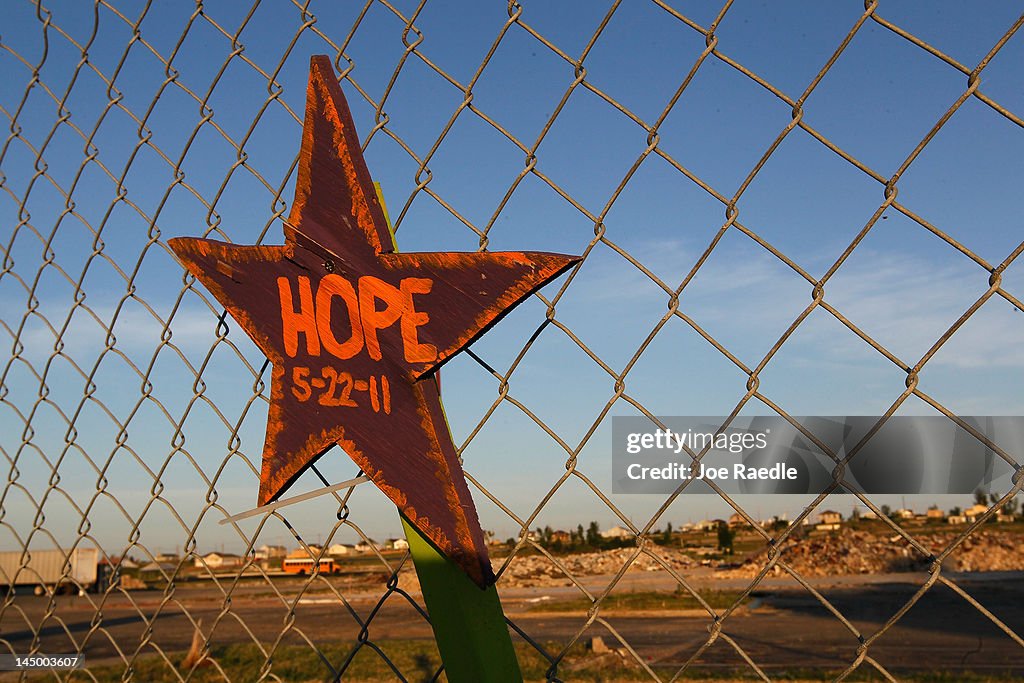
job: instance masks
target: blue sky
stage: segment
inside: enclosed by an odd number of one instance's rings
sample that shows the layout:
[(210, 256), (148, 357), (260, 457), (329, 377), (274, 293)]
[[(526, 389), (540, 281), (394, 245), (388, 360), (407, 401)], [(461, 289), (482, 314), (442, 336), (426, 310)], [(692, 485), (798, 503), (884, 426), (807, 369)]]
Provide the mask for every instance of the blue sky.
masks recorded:
[[(93, 533), (107, 549), (125, 545), (137, 517), (150, 499), (155, 474), (181, 523), (159, 502), (143, 517), (141, 543), (165, 551), (181, 544), (205, 499), (212, 478), (221, 504), (237, 513), (255, 502), (267, 404), (250, 399), (263, 357), (231, 321), (226, 342), (216, 343), (218, 310), (206, 294), (182, 293), (182, 272), (163, 246), (169, 237), (200, 234), (213, 226), (235, 243), (282, 241), (273, 192), (290, 202), (301, 125), (283, 105), (302, 112), (309, 54), (336, 53), (316, 32), (345, 47), (352, 78), (375, 102), (386, 92), (387, 130), (375, 132), (365, 153), (372, 175), (382, 185), (402, 250), (475, 250), (480, 237), (417, 185), (417, 161), (433, 149), (428, 189), (482, 231), (527, 163), (524, 151), (472, 110), (463, 110), (437, 145), (464, 96), (418, 55), (463, 84), (470, 82), (509, 19), (505, 3), (427, 2), (414, 21), (422, 39), (387, 89), (406, 52), (402, 31), (416, 4), (312, 3), (306, 17), (291, 3), (278, 0), (250, 8), (224, 3), (193, 19), (188, 3), (156, 3), (140, 21), (140, 41), (124, 53), (132, 31), (112, 10), (101, 6), (88, 62), (108, 79), (117, 71), (113, 90), (87, 65), (65, 101), (71, 118), (60, 124), (57, 102), (30, 78), (43, 53), (43, 27), (30, 3), (5, 5), (0, 40), (0, 101), (5, 131), (17, 111), (18, 135), (4, 138), (0, 241), (11, 267), (0, 276), (1, 449), (36, 500), (65, 445), (71, 416), (77, 431), (60, 464), (61, 487), (81, 506), (92, 498), (105, 461), (107, 493), (92, 504)], [(616, 374), (622, 371), (668, 309), (669, 295), (620, 250), (673, 289), (682, 282), (725, 222), (725, 205), (656, 153), (647, 156), (608, 208), (609, 200), (647, 147), (648, 131), (593, 91), (578, 84), (536, 150), (536, 171), (520, 182), (488, 230), (489, 249), (590, 252), (557, 303), (555, 318)], [(881, 3), (803, 104), (803, 121), (883, 179), (890, 177), (969, 84), (965, 74), (881, 25), (888, 21), (972, 70), (1019, 18), (1008, 3)], [(1024, 89), (1020, 77), (1024, 38), (1018, 31), (982, 71), (980, 91), (1012, 113), (1006, 118), (975, 97), (964, 102), (897, 182), (899, 203), (993, 266), (1002, 263), (1022, 241), (1018, 191), (1024, 172)], [(988, 289), (989, 271), (891, 207), (826, 284), (824, 300), (910, 366)], [(738, 199), (739, 221), (815, 279), (825, 274), (884, 201), (883, 185), (798, 127), (787, 136)], [(704, 61), (658, 129), (658, 149), (723, 197), (731, 197), (793, 116), (791, 106), (714, 54)], [(611, 8), (602, 2), (524, 2), (474, 84), (472, 105), (530, 149), (576, 78), (575, 67), (544, 42), (577, 61)], [(679, 308), (747, 367), (754, 367), (812, 300), (812, 284), (736, 227), (728, 229), (681, 295)], [(818, 307), (760, 373), (760, 391), (791, 414), (878, 414), (905, 390), (905, 373)], [(584, 59), (586, 83), (650, 126), (658, 120), (705, 48), (705, 36), (655, 3), (630, 0), (617, 5)], [(739, 2), (728, 7), (716, 30), (720, 54), (765, 79), (791, 100), (798, 99), (864, 12), (860, 2)], [(1024, 414), (1021, 390), (1023, 314), (997, 295), (989, 300), (925, 366), (919, 387), (958, 414)], [(656, 415), (728, 414), (746, 392), (746, 374), (678, 317), (660, 330), (624, 379), (626, 393)], [(556, 325), (546, 327), (509, 379), (510, 393), (575, 451), (615, 393), (615, 380)], [(520, 517), (527, 517), (565, 470), (568, 452), (511, 402), (502, 402), (465, 446), (466, 470)], [(444, 368), (444, 400), (455, 440), (461, 447), (498, 399), (498, 381), (464, 355)], [(39, 79), (61, 100), (82, 54), (54, 25), (82, 43), (93, 33), (94, 10), (85, 3), (54, 2)], [(522, 305), (472, 348), (502, 374), (545, 318), (546, 306), (537, 298)], [(617, 524), (612, 512), (576, 478), (569, 478), (531, 525)], [(372, 486), (360, 486), (350, 502), (351, 519), (374, 538), (398, 535), (395, 509)], [(579, 450), (577, 469), (610, 493), (610, 421), (604, 420)], [(295, 507), (287, 517), (309, 541), (328, 534), (335, 506), (325, 501)], [(4, 548), (32, 528), (35, 507), (19, 489), (4, 500)], [(662, 518), (677, 524), (731, 511), (716, 497), (683, 495)], [(52, 493), (45, 504), (46, 529), (66, 544), (80, 521), (68, 501)], [(218, 525), (215, 511), (199, 525), (198, 546), (241, 550), (244, 535)], [(640, 527), (663, 502), (658, 496), (615, 496), (612, 501)], [(739, 500), (753, 515), (795, 514), (807, 501), (780, 497)], [(515, 534), (516, 523), (477, 490), (482, 523), (503, 537)], [(374, 108), (345, 80), (344, 89), (364, 140), (376, 124)], [(667, 3), (693, 23), (707, 28), (722, 8), (713, 3)], [(321, 459), (322, 471), (335, 481), (355, 476), (355, 467), (341, 452)], [(1024, 295), (1024, 267), (1013, 261), (1003, 273), (1002, 288), (1019, 299)], [(89, 308), (104, 325), (114, 318), (114, 344), (85, 308), (72, 306), (79, 279)], [(290, 533), (272, 519), (257, 542), (290, 542)], [(150, 48), (168, 59), (178, 75), (149, 110), (168, 73)], [(113, 2), (126, 19), (136, 22), (145, 4)], [(934, 410), (912, 396), (900, 412), (930, 415)], [(195, 464), (171, 443), (183, 415), (185, 447)], [(96, 367), (92, 399), (81, 402), (88, 383), (68, 359), (88, 374)], [(57, 331), (68, 321), (60, 355), (43, 315)], [(246, 166), (235, 168), (240, 142), (263, 109), (244, 146)], [(171, 313), (172, 346), (160, 346), (161, 329)], [(605, 241), (594, 244), (594, 217), (603, 215)], [(69, 216), (63, 195), (80, 171)], [(40, 148), (48, 174), (32, 181)], [(203, 366), (203, 398), (189, 408)], [(636, 414), (621, 399), (607, 414)], [(275, 89), (244, 58), (277, 77)], [(155, 224), (160, 238), (138, 262)], [(89, 135), (105, 171), (84, 150)], [(226, 458), (236, 423), (239, 453)], [(23, 319), (31, 291), (39, 313)], [(168, 193), (179, 157), (182, 182)], [(153, 399), (140, 400), (147, 370)], [(234, 58), (229, 36), (243, 24)], [(293, 491), (318, 485), (309, 475)], [(28, 415), (34, 432), (21, 444)], [(848, 510), (850, 499), (825, 504)], [(743, 411), (767, 411), (754, 400)], [(122, 172), (125, 201), (116, 201)], [(544, 291), (554, 297), (565, 278)]]

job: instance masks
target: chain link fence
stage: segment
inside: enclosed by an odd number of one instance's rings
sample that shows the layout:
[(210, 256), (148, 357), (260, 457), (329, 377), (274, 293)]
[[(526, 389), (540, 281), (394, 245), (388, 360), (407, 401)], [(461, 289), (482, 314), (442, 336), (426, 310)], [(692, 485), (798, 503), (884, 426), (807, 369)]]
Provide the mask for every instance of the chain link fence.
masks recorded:
[[(563, 44), (527, 3), (509, 2), (490, 36), (466, 36), (480, 45), (482, 60), (458, 64), (445, 41), (431, 41), (430, 27), (460, 20), (448, 5), (373, 0), (357, 7), (257, 1), (250, 7), (131, 2), (6, 5), (2, 13), (35, 16), (0, 28), (3, 67), (2, 238), (0, 341), (9, 354), (0, 359), (0, 452), (6, 479), (0, 499), (1, 547), (21, 552), (18, 573), (32, 574), (31, 553), (58, 548), (66, 559), (62, 574), (74, 584), (74, 552), (97, 547), (110, 574), (103, 590), (67, 604), (53, 591), (30, 605), (10, 591), (1, 606), (4, 652), (63, 650), (98, 654), (74, 680), (100, 680), (94, 667), (113, 667), (122, 680), (147, 680), (143, 662), (175, 681), (210, 674), (232, 681), (223, 642), (255, 646), (261, 664), (246, 680), (293, 680), (282, 652), (298, 645), (326, 678), (350, 676), (355, 661), (369, 656), (400, 680), (440, 677), (437, 664), (403, 660), (377, 633), (374, 621), (398, 603), (428, 619), (399, 573), (409, 560), (372, 547), (378, 580), (368, 608), (354, 603), (356, 590), (314, 573), (294, 592), (283, 591), (251, 553), (272, 538), (324, 548), (344, 535), (371, 543), (365, 527), (376, 523), (363, 488), (334, 495), (332, 524), (286, 508), (251, 526), (233, 525), (245, 567), (215, 567), (201, 540), (215, 522), (255, 498), (266, 408), (268, 365), (210, 297), (173, 262), (167, 237), (202, 234), (229, 241), (277, 243), (293, 187), (308, 56), (329, 53), (352, 104), (371, 169), (383, 184), (398, 236), (419, 248), (527, 248), (501, 231), (518, 193), (543, 188), (593, 232), (564, 238), (557, 250), (584, 254), (582, 266), (536, 296), (503, 346), (473, 348), (462, 366), (483, 391), (459, 440), (478, 505), (520, 530), (509, 555), (494, 560), (499, 576), (528, 552), (542, 555), (592, 603), (570, 636), (556, 642), (533, 636), (533, 622), (510, 619), (510, 626), (545, 662), (548, 680), (573, 679), (562, 661), (597, 628), (653, 681), (679, 678), (724, 644), (749, 677), (770, 680), (770, 672), (729, 629), (740, 606), (769, 574), (786, 573), (849, 631), (853, 645), (837, 672), (842, 679), (859, 670), (896, 680), (871, 647), (937, 584), (945, 585), (1023, 648), (1021, 635), (944, 572), (941, 564), (1021, 489), (1022, 479), (937, 553), (862, 494), (858, 501), (888, 524), (894, 543), (908, 548), (929, 566), (927, 580), (874, 630), (865, 631), (788, 563), (785, 550), (799, 524), (770, 532), (740, 500), (720, 494), (764, 541), (763, 567), (728, 608), (715, 608), (650, 538), (687, 491), (682, 487), (638, 521), (619, 506), (588, 461), (611, 414), (625, 407), (655, 418), (659, 411), (631, 386), (633, 371), (668, 328), (691, 330), (739, 375), (730, 414), (754, 407), (787, 416), (783, 403), (760, 387), (763, 372), (812, 315), (826, 314), (873, 349), (906, 384), (885, 399), (884, 418), (917, 400), (969, 428), (920, 382), (934, 356), (991, 300), (1024, 307), (1003, 282), (1024, 241), (993, 261), (968, 247), (969, 240), (927, 220), (899, 200), (902, 178), (962, 107), (979, 105), (1016, 137), (1024, 120), (985, 88), (985, 72), (1024, 23), (1024, 16), (1012, 20), (976, 63), (963, 63), (886, 17), (886, 3), (869, 1), (839, 27), (829, 56), (800, 88), (780, 87), (737, 59), (717, 28), (750, 8), (730, 1), (699, 21), (667, 1), (644, 3), (646, 13), (697, 43), (694, 59), (671, 67), (678, 75), (661, 110), (640, 111), (602, 89), (587, 67), (615, 20), (635, 7), (621, 1), (571, 17), (579, 45)], [(919, 355), (900, 355), (829, 300), (829, 282), (889, 216), (900, 216), (971, 262), (980, 292)], [(908, 141), (892, 174), (864, 160), (810, 123), (808, 99), (827, 81), (859, 34), (880, 29), (893, 41), (893, 60), (913, 49), (958, 84), (939, 117)], [(815, 275), (742, 213), (748, 189), (793, 134), (801, 135), (874, 187), (877, 200), (835, 259)], [(760, 357), (745, 360), (686, 307), (687, 290), (728, 239), (739, 236), (800, 282), (810, 298)], [(738, 184), (711, 180), (661, 142), (664, 125), (697, 78), (708, 72), (738, 78), (789, 112), (788, 119), (736, 174)], [(628, 230), (644, 230), (643, 214), (620, 232), (608, 217), (642, 167), (657, 160), (671, 183), (704, 193), (723, 213), (680, 279), (669, 279), (631, 246)], [(639, 561), (650, 561), (703, 606), (709, 631), (668, 674), (653, 667), (601, 605)], [(603, 591), (595, 592), (529, 534), (564, 489), (583, 491), (638, 541)], [(600, 252), (630, 265), (662, 312), (627, 355), (600, 353), (600, 342), (561, 315), (563, 301), (588, 284), (583, 272)], [(546, 157), (545, 142), (581, 96), (647, 141), (632, 158), (604, 157), (617, 180), (610, 192), (598, 192), (544, 170), (574, 160)], [(531, 508), (507, 503), (487, 455), (471, 448), (511, 411), (535, 424), (563, 473), (535, 479)], [(555, 337), (583, 356), (602, 397), (593, 411), (567, 422), (533, 406), (537, 387), (521, 381), (541, 339)], [(535, 131), (475, 98), (497, 59), (536, 60), (538, 53), (558, 64), (560, 96), (534, 113)], [(459, 126), (468, 126), (523, 161), (469, 209), (465, 189), (434, 172)], [(135, 592), (123, 577), (129, 557), (150, 566), (163, 589)], [(184, 622), (197, 636), (190, 665), (163, 635), (169, 624)], [(197, 563), (208, 582), (201, 609), (181, 596), (187, 569)], [(314, 473), (326, 484), (353, 476), (347, 458), (332, 452)], [(303, 619), (303, 606), (313, 594), (336, 607), (330, 622)], [(417, 227), (430, 215), (449, 228), (416, 243)], [(797, 523), (815, 514), (835, 487), (802, 504)], [(165, 562), (153, 538), (178, 538), (173, 560)], [(369, 32), (380, 60), (352, 57)], [(997, 211), (1007, 223), (1020, 224), (1010, 197)], [(399, 180), (379, 176), (382, 161), (407, 170)], [(259, 591), (264, 607), (244, 612), (237, 603)], [(331, 631), (353, 633), (343, 648), (332, 647)], [(408, 122), (433, 117), (430, 136)], [(1014, 455), (989, 443), (1020, 474)], [(447, 394), (450, 413), (467, 404)], [(406, 79), (425, 84), (409, 96)]]

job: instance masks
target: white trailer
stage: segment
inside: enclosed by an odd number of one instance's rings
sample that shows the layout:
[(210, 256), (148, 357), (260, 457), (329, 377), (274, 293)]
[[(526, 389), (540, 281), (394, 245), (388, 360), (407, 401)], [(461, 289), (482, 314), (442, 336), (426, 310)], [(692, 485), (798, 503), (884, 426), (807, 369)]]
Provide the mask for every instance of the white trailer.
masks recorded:
[(29, 550), (27, 559), (23, 551), (0, 551), (0, 586), (10, 589), (16, 586), (31, 586), (37, 596), (68, 586), (77, 593), (94, 588), (97, 582), (97, 571), (99, 559), (98, 548), (77, 548), (68, 554), (60, 550)]

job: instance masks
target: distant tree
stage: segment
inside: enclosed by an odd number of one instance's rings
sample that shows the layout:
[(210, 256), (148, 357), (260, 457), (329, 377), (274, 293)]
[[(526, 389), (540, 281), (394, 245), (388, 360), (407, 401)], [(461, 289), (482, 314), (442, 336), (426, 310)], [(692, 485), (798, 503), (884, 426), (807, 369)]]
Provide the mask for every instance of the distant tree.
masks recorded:
[(595, 521), (591, 521), (586, 531), (586, 542), (588, 546), (596, 547), (600, 545), (601, 538), (599, 524)]
[(950, 517), (951, 516), (958, 516), (962, 514), (962, 509), (958, 506), (954, 506), (956, 507), (951, 508), (949, 512)]
[(980, 505), (987, 505), (987, 498), (986, 494), (984, 490), (979, 488), (974, 491), (974, 500), (975, 504)]
[(883, 505), (879, 508), (883, 517), (891, 517), (891, 509), (889, 505)]
[(1003, 506), (1002, 509), (1004, 513), (1010, 515), (1015, 516), (1019, 508), (1019, 502), (1015, 496), (1006, 502)]
[(733, 554), (733, 541), (735, 536), (735, 532), (729, 528), (727, 524), (722, 523), (718, 525), (717, 533), (718, 543), (718, 549), (727, 554)]
[(662, 543), (666, 545), (670, 544), (673, 531), (673, 526), (671, 522), (669, 522), (662, 536)]
[(861, 517), (861, 513), (859, 507), (860, 506), (855, 505), (851, 513), (850, 517), (850, 521), (854, 522), (859, 521)]
[(585, 541), (585, 534), (583, 526), (579, 524), (576, 529), (577, 543), (581, 546)]
[(770, 528), (773, 531), (780, 531), (789, 527), (790, 523), (788, 520), (780, 518), (776, 516), (772, 520)]

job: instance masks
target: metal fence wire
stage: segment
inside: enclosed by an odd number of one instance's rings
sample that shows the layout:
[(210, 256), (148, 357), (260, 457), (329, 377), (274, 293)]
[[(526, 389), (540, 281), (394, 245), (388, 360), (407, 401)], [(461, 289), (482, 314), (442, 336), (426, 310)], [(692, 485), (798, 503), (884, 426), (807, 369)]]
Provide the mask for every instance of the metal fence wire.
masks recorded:
[[(663, 680), (601, 609), (635, 562), (651, 560), (706, 607), (708, 631), (672, 675), (678, 678), (722, 642), (748, 667), (748, 676), (769, 681), (769, 672), (729, 630), (739, 604), (769, 574), (787, 573), (850, 632), (852, 646), (839, 677), (866, 670), (889, 681), (895, 678), (871, 649), (936, 583), (948, 587), (1024, 648), (1024, 638), (943, 571), (941, 563), (1022, 487), (1020, 463), (998, 450), (1016, 472), (1013, 488), (937, 553), (861, 494), (859, 504), (877, 513), (891, 529), (892, 543), (910, 547), (929, 567), (927, 580), (874, 631), (863, 631), (787, 562), (785, 548), (796, 525), (777, 531), (762, 528), (741, 501), (719, 494), (764, 540), (763, 566), (731, 608), (713, 608), (649, 539), (685, 489), (667, 497), (643, 522), (634, 522), (597, 483), (584, 451), (615, 409), (627, 404), (654, 419), (657, 411), (631, 391), (631, 372), (669, 325), (690, 328), (742, 375), (732, 416), (752, 405), (787, 416), (782, 404), (760, 389), (762, 373), (813, 312), (831, 317), (905, 375), (905, 389), (886, 399), (885, 417), (918, 400), (956, 421), (956, 413), (918, 384), (931, 359), (991, 299), (1024, 309), (1024, 303), (1004, 286), (1003, 274), (1024, 249), (1023, 241), (997, 262), (988, 260), (899, 201), (901, 178), (961, 108), (974, 102), (1019, 136), (1023, 118), (985, 92), (985, 70), (1021, 27), (1024, 15), (1011, 22), (978, 62), (965, 64), (887, 18), (885, 2), (869, 0), (848, 25), (837, 28), (834, 49), (800, 93), (784, 89), (735, 59), (716, 28), (745, 4), (726, 1), (710, 20), (696, 20), (666, 0), (645, 2), (646, 9), (702, 43), (694, 62), (674, 65), (679, 76), (662, 110), (640, 115), (589, 78), (588, 58), (628, 3), (613, 2), (597, 16), (580, 48), (562, 45), (531, 18), (532, 3), (509, 2), (478, 63), (454, 65), (444, 42), (432, 42), (427, 19), (435, 3), (368, 0), (341, 23), (330, 4), (255, 1), (247, 10), (199, 2), (171, 18), (164, 3), (100, 1), (88, 3), (5, 5), (2, 13), (34, 14), (31, 32), (1, 28), (4, 136), (0, 157), (2, 264), (0, 271), (0, 362), (0, 469), (7, 473), (0, 502), (3, 549), (25, 550), (21, 571), (28, 572), (32, 550), (97, 548), (115, 574), (129, 556), (145, 564), (159, 559), (154, 537), (177, 537), (178, 559), (158, 567), (165, 589), (138, 593), (122, 580), (69, 606), (53, 593), (38, 610), (26, 607), (13, 591), (2, 600), (0, 616), (30, 635), (32, 652), (59, 636), (69, 651), (106, 653), (75, 674), (75, 680), (97, 680), (95, 666), (116, 667), (123, 680), (143, 680), (142, 662), (162, 661), (166, 676), (185, 681), (211, 669), (232, 680), (218, 655), (186, 668), (159, 635), (169, 616), (190, 621), (201, 652), (212, 652), (228, 635), (257, 647), (263, 663), (252, 679), (291, 680), (280, 655), (285, 644), (303, 644), (325, 678), (344, 677), (358, 656), (374, 655), (402, 681), (420, 676), (375, 638), (374, 619), (396, 601), (418, 605), (399, 579), (401, 563), (378, 552), (380, 579), (371, 609), (356, 608), (348, 589), (313, 575), (296, 594), (283, 594), (256, 562), (228, 573), (206, 565), (213, 597), (201, 616), (179, 596), (183, 571), (203, 557), (202, 530), (235, 511), (221, 504), (226, 491), (247, 486), (237, 500), (254, 501), (266, 410), (268, 366), (204, 290), (172, 262), (168, 236), (199, 233), (239, 243), (277, 242), (292, 190), (309, 54), (329, 53), (350, 98), (367, 153), (385, 149), (408, 168), (408, 193), (396, 194), (382, 177), (399, 238), (418, 204), (470, 231), (438, 239), (487, 250), (518, 189), (532, 183), (549, 189), (594, 231), (571, 248), (589, 261), (600, 251), (630, 263), (665, 309), (625, 361), (601, 357), (590, 338), (559, 316), (559, 303), (583, 284), (579, 268), (532, 300), (541, 312), (504, 365), (473, 348), (478, 380), (491, 394), (459, 447), (463, 451), (509, 409), (538, 426), (565, 472), (535, 483), (534, 509), (516, 512), (488, 482), (486, 457), (465, 459), (478, 507), (493, 505), (520, 530), (513, 552), (494, 564), (502, 574), (531, 547), (593, 602), (572, 638), (538, 643), (528, 622), (510, 624), (549, 664), (548, 680), (571, 679), (562, 661), (597, 626), (652, 680)], [(829, 282), (885, 217), (899, 215), (941, 240), (941, 248), (968, 258), (984, 290), (919, 357), (900, 357), (828, 301)], [(805, 105), (865, 28), (882, 29), (898, 48), (917, 51), (961, 83), (940, 117), (906, 145), (910, 151), (887, 176), (808, 123)], [(797, 132), (877, 188), (877, 206), (823, 275), (812, 274), (742, 217), (745, 193), (788, 137)], [(740, 237), (804, 282), (810, 299), (759, 360), (747, 363), (686, 310), (686, 290), (729, 236)], [(732, 188), (707, 180), (660, 145), (663, 124), (702, 71), (743, 79), (791, 112), (787, 121)], [(665, 281), (605, 220), (645, 160), (670, 166), (673, 182), (700, 189), (721, 206), (723, 217), (681, 281)], [(546, 173), (544, 143), (575, 98), (584, 96), (646, 138), (646, 147), (616, 170), (618, 184), (597, 203)], [(606, 590), (596, 594), (528, 532), (567, 486), (589, 490), (604, 512), (637, 536)], [(568, 430), (517, 394), (517, 373), (531, 359), (541, 332), (565, 339), (592, 361), (608, 399)], [(534, 136), (473, 98), (491, 63), (510, 50), (513, 59), (541, 55), (558, 61), (564, 89)], [(430, 169), (458, 125), (470, 125), (516, 149), (521, 161), (485, 215), (461, 210), (466, 197)], [(271, 528), (286, 530), (291, 545), (330, 544), (342, 531), (366, 538), (358, 490), (335, 495), (336, 521), (308, 520), (286, 508), (254, 525), (232, 527), (247, 552), (266, 542)], [(328, 633), (299, 619), (301, 597), (320, 591), (359, 636), (341, 651), (325, 647)], [(408, 74), (435, 83), (419, 93), (424, 109), (441, 102), (446, 109), (433, 140), (405, 140), (402, 122), (427, 114), (394, 95)], [(245, 577), (261, 578), (269, 606), (243, 614), (232, 602)], [(379, 61), (352, 57), (370, 23), (387, 27)], [(117, 634), (108, 611), (122, 606), (139, 626), (130, 640)], [(258, 156), (278, 139), (292, 164), (275, 164)], [(96, 538), (101, 528), (123, 530), (117, 552)], [(828, 491), (807, 502), (797, 522), (817, 512)], [(6, 634), (0, 634), (0, 651), (26, 653)], [(1011, 199), (1003, 208), (1005, 221), (1020, 223)], [(246, 382), (226, 381), (228, 367), (247, 375)], [(203, 432), (218, 449), (194, 450)], [(137, 326), (153, 332), (140, 341)]]

